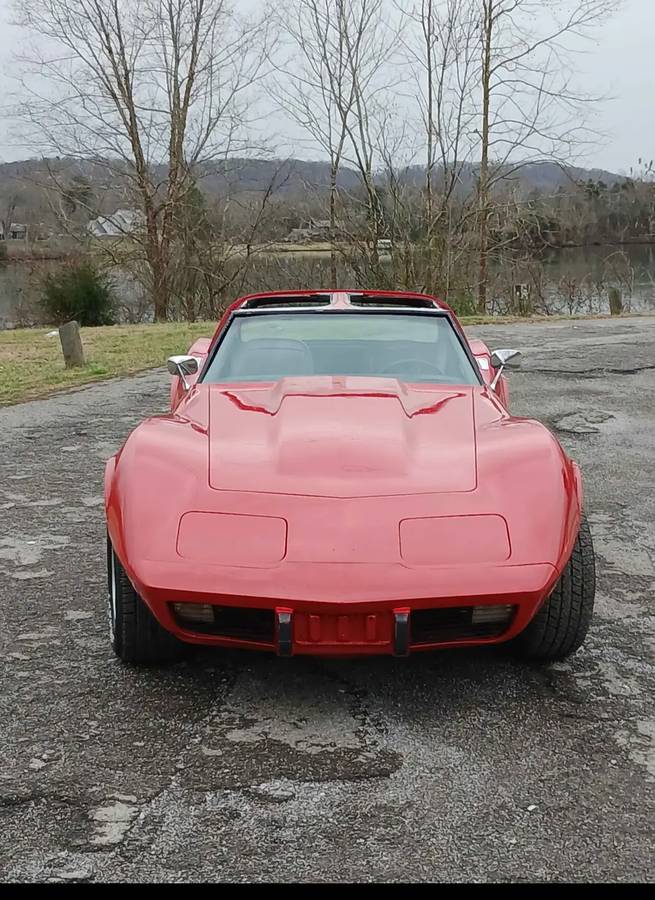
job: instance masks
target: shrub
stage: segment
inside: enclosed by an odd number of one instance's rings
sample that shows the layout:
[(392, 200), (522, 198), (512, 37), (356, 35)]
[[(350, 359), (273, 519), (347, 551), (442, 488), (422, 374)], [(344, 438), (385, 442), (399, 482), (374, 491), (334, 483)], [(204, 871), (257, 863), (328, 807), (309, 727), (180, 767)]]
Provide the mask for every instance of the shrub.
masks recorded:
[(47, 275), (44, 280), (41, 304), (49, 320), (55, 324), (76, 320), (81, 326), (93, 326), (113, 324), (115, 320), (115, 300), (110, 281), (89, 262), (65, 267), (58, 271)]
[(476, 299), (471, 292), (465, 290), (460, 291), (452, 291), (444, 298), (454, 311), (457, 316), (474, 316), (479, 315)]

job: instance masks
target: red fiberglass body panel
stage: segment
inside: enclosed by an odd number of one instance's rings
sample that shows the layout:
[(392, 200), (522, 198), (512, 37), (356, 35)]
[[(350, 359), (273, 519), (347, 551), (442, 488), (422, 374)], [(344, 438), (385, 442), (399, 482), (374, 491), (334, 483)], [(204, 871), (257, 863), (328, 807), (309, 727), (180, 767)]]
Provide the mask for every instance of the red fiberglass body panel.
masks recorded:
[(484, 383), (472, 386), (408, 385), (389, 378), (319, 376), (285, 379), (273, 384), (196, 384), (183, 394), (172, 414), (148, 419), (132, 432), (119, 454), (107, 463), (106, 504), (110, 540), (136, 588), (163, 626), (190, 642), (257, 647), (257, 641), (197, 633), (178, 624), (170, 604), (184, 602), (281, 611), (294, 615), (293, 653), (392, 653), (392, 614), (465, 605), (511, 604), (516, 615), (499, 637), (430, 642), (429, 646), (505, 641), (522, 630), (550, 592), (569, 557), (579, 528), (581, 497), (579, 473), (550, 432), (534, 420), (511, 417), (482, 374)]
[(213, 489), (312, 496), (349, 497), (469, 491), (476, 487), (473, 397), (471, 391), (444, 388), (413, 390), (390, 379), (313, 377), (309, 379), (284, 379), (273, 386), (209, 391), (209, 484)]

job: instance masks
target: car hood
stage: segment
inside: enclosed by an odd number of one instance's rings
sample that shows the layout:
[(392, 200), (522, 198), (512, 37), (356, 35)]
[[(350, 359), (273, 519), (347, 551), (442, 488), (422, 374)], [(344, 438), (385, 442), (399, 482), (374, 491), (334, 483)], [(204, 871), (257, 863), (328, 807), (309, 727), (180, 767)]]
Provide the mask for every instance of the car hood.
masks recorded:
[[(210, 586), (220, 582), (227, 594), (319, 599), (324, 585), (312, 567), (317, 563), (336, 566), (332, 581), (325, 582), (323, 598), (356, 599), (431, 597), (438, 584), (439, 596), (451, 596), (459, 581), (420, 575), (438, 568), (550, 566), (559, 573), (577, 532), (581, 494), (578, 475), (553, 435), (539, 422), (510, 416), (487, 386), (410, 386), (388, 379), (310, 379), (258, 386), (196, 385), (172, 414), (147, 419), (133, 431), (118, 455), (108, 463), (107, 500), (109, 530), (120, 557), (138, 584), (167, 583), (183, 564)], [(138, 568), (156, 563), (154, 574)], [(468, 592), (480, 590), (481, 575)]]
[(390, 378), (316, 377), (309, 379), (284, 379), (273, 385), (245, 386), (206, 385), (209, 395), (209, 484), (215, 490), (332, 497), (363, 497), (407, 494), (475, 491), (477, 482), (476, 433), (474, 394), (484, 389), (471, 387), (411, 387)]

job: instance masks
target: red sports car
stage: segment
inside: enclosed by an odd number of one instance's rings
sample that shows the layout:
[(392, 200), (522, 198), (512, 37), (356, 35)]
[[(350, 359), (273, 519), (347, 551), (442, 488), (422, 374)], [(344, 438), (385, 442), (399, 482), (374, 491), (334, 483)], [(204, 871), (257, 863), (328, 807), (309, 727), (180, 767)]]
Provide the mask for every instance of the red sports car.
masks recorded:
[(114, 651), (126, 662), (147, 663), (174, 657), (186, 643), (267, 650), (282, 655), (403, 655), (437, 648), (501, 643), (532, 660), (562, 659), (582, 645), (592, 614), (596, 577), (591, 535), (583, 513), (580, 471), (547, 428), (535, 421), (509, 415), (503, 368), (519, 356), (515, 350), (490, 351), (482, 341), (468, 340), (449, 306), (421, 293), (304, 291), (250, 295), (229, 307), (212, 338), (197, 340), (186, 356), (171, 357), (171, 413), (144, 420), (107, 464), (105, 480), (111, 632)]

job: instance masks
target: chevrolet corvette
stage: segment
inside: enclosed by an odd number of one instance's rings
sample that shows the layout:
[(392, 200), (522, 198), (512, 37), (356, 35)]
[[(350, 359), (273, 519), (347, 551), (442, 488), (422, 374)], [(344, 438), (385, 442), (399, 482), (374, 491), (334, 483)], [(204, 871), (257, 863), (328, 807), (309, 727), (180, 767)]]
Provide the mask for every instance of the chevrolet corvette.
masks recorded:
[(281, 655), (357, 656), (379, 654), (401, 656), (439, 648), (497, 644), (536, 662), (563, 659), (581, 646), (593, 615), (595, 567), (591, 534), (584, 514), (581, 472), (544, 424), (510, 414), (505, 368), (517, 363), (519, 352), (511, 349), (490, 350), (481, 340), (468, 339), (452, 310), (442, 301), (424, 294), (370, 291), (299, 291), (250, 295), (230, 305), (211, 338), (197, 340), (186, 355), (170, 357), (170, 412), (142, 421), (105, 467), (109, 612), (113, 651), (127, 663), (154, 663), (173, 658), (188, 644), (269, 651)]

